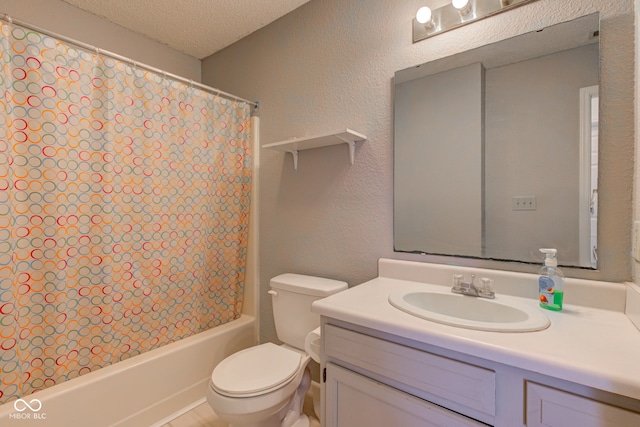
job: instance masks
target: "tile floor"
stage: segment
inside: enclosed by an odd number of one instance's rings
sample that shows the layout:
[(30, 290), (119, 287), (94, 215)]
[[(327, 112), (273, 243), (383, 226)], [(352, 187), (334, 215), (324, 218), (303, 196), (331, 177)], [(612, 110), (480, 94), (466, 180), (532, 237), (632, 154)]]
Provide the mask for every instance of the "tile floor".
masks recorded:
[(226, 427), (229, 425), (218, 418), (214, 412), (205, 401), (191, 410), (169, 422), (161, 427)]
[[(214, 412), (205, 401), (189, 411), (167, 423), (162, 425), (162, 427), (228, 427), (228, 424), (218, 418)], [(305, 401), (304, 412), (309, 415), (310, 421), (310, 427), (320, 427), (320, 424), (313, 413), (313, 404), (312, 399), (308, 398)]]

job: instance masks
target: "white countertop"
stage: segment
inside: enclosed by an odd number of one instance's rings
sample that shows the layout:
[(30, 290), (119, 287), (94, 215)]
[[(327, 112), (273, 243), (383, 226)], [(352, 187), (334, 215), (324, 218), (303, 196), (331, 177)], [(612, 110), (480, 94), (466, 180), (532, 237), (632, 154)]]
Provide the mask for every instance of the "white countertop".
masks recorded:
[[(551, 321), (551, 325), (543, 331), (521, 333), (513, 332), (487, 332), (455, 327), (424, 320), (399, 310), (387, 302), (391, 291), (421, 289), (443, 290), (445, 286), (385, 277), (378, 278), (315, 302), (312, 311), (321, 315), (401, 337), (478, 357), (640, 400), (640, 332), (623, 312), (612, 310), (565, 304), (562, 312), (544, 311)], [(538, 300), (530, 298), (519, 298), (522, 304), (538, 307)], [(501, 299), (499, 292), (495, 300)]]

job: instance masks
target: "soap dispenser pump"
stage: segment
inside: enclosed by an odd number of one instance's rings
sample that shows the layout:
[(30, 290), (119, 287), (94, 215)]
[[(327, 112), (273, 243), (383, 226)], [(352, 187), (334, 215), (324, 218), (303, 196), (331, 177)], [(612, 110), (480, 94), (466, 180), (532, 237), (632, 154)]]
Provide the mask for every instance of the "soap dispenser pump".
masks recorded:
[(557, 268), (557, 249), (539, 249), (545, 256), (544, 265), (539, 272), (539, 295), (540, 307), (550, 310), (557, 311), (562, 310), (564, 292), (563, 288), (564, 282), (564, 276), (560, 269)]

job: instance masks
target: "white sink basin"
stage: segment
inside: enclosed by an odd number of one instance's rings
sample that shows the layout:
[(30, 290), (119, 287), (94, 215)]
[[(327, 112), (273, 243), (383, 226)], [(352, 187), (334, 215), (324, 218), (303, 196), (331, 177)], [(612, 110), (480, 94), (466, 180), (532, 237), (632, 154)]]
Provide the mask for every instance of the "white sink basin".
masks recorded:
[(520, 303), (517, 299), (506, 296), (499, 296), (499, 301), (450, 293), (414, 290), (394, 292), (389, 295), (389, 302), (395, 307), (409, 314), (428, 320), (452, 326), (485, 331), (510, 332), (528, 332), (541, 330), (547, 328), (550, 322), (546, 315), (537, 307), (530, 307)]

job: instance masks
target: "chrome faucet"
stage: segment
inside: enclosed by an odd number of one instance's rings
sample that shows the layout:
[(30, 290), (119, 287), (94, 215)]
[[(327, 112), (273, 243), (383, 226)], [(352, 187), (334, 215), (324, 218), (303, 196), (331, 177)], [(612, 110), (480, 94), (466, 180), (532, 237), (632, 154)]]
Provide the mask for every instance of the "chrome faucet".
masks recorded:
[(468, 283), (464, 281), (464, 276), (456, 273), (453, 277), (453, 287), (451, 288), (451, 292), (469, 296), (493, 299), (495, 298), (495, 293), (493, 292), (491, 279), (486, 278), (482, 278), (480, 287), (474, 284), (475, 279), (475, 275), (471, 275), (471, 279)]

